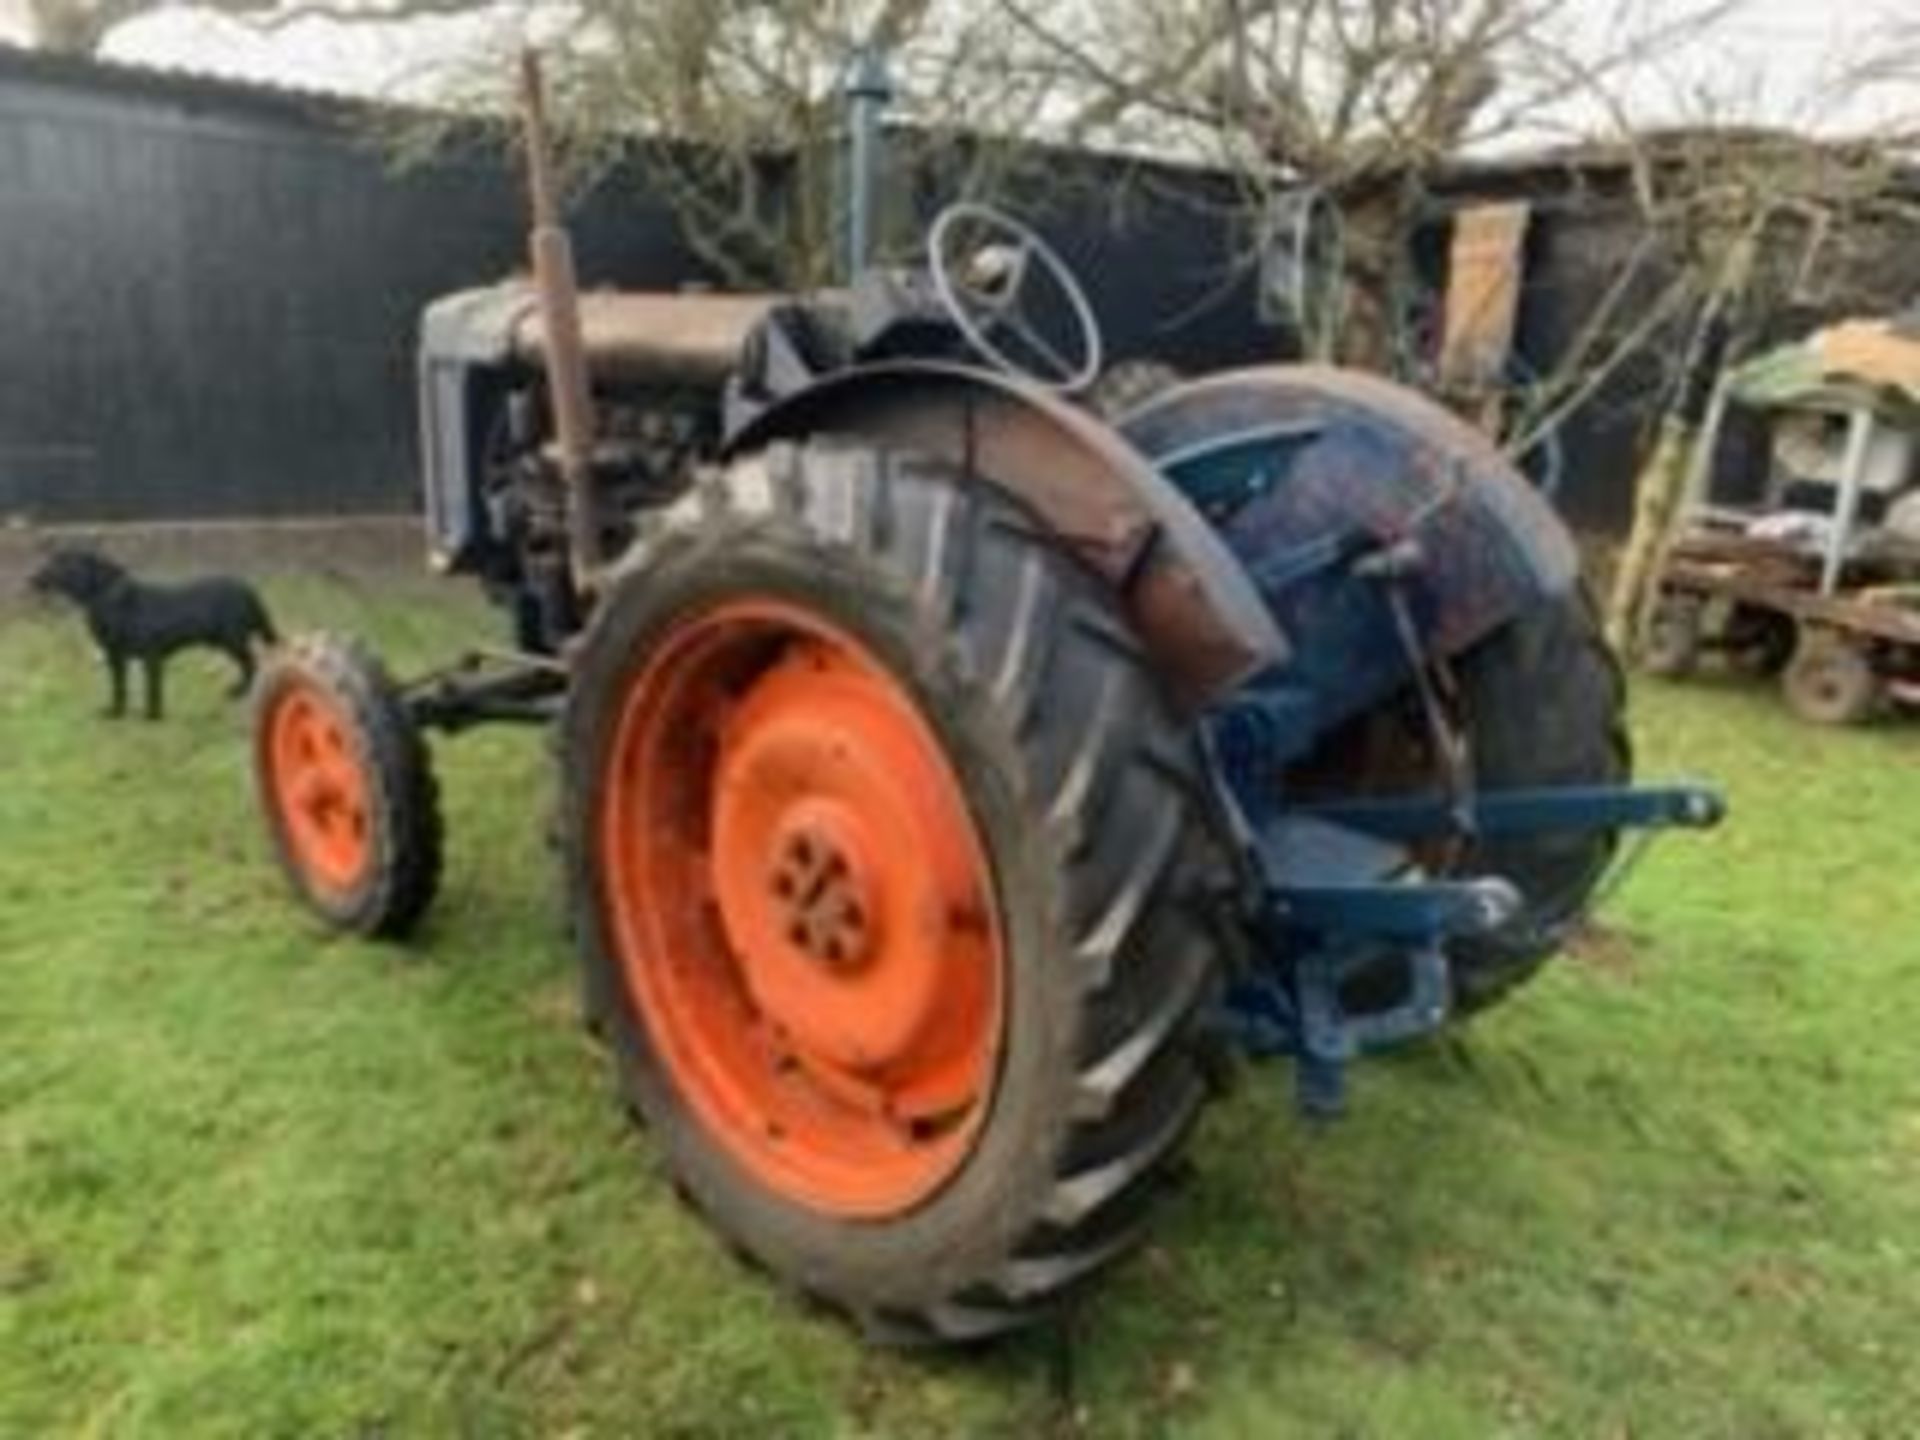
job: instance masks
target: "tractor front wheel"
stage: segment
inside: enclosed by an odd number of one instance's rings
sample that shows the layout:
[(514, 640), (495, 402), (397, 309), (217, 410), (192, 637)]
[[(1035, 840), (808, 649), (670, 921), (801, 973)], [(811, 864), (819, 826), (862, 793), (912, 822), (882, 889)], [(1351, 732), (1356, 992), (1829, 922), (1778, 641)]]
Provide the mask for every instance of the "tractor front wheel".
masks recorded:
[(434, 897), (441, 870), (442, 826), (427, 749), (382, 664), (359, 643), (326, 634), (298, 638), (270, 659), (254, 689), (253, 764), (257, 793), (276, 857), (296, 892), (332, 928), (371, 937), (401, 938), (411, 931)]
[(566, 834), (590, 1016), (610, 1040), (628, 1098), (654, 1131), (684, 1192), (725, 1235), (797, 1288), (854, 1316), (880, 1338), (969, 1341), (1029, 1323), (1140, 1236), (1144, 1206), (1205, 1100), (1200, 1021), (1220, 972), (1205, 897), (1217, 879), (1194, 738), (1168, 713), (1148, 665), (1101, 588), (1034, 523), (981, 484), (902, 457), (818, 444), (743, 458), (653, 521), (603, 595), (580, 653), (564, 729)]

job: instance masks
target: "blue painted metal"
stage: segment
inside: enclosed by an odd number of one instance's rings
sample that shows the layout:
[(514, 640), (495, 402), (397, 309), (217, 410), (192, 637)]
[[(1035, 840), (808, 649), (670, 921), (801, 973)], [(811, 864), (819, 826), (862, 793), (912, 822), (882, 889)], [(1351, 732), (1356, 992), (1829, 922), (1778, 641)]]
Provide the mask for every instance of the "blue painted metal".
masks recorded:
[(1577, 581), (1578, 556), (1553, 510), (1486, 438), (1439, 406), (1376, 377), (1318, 367), (1276, 367), (1220, 375), (1178, 388), (1125, 419), (1123, 434), (1215, 528), (1252, 579), (1279, 628), (1296, 643), (1284, 680), (1311, 693), (1315, 729), (1330, 729), (1406, 686), (1408, 674), (1390, 605), (1377, 582), (1355, 571), (1352, 561), (1383, 548), (1417, 540), (1425, 561), (1403, 589), (1424, 654), (1453, 657), (1545, 599), (1567, 593)]
[[(1500, 876), (1431, 877), (1419, 867), (1409, 844), (1460, 832), (1461, 806), (1433, 795), (1289, 807), (1262, 791), (1253, 796), (1260, 821), (1251, 821), (1229, 771), (1223, 778), (1262, 890), (1254, 917), (1255, 963), (1231, 985), (1218, 1021), (1222, 1032), (1251, 1057), (1294, 1059), (1297, 1100), (1307, 1114), (1323, 1117), (1339, 1113), (1344, 1104), (1345, 1068), (1354, 1058), (1432, 1033), (1449, 1018), (1452, 986), (1447, 942), (1492, 932), (1516, 918), (1524, 897)], [(1642, 788), (1587, 786), (1502, 792), (1469, 797), (1466, 816), (1481, 837), (1575, 830), (1712, 826), (1725, 812), (1719, 795), (1697, 784)], [(1341, 991), (1361, 970), (1391, 973), (1397, 965), (1406, 982), (1398, 1002), (1349, 1015)]]
[(1312, 749), (1323, 729), (1314, 692), (1306, 684), (1291, 682), (1284, 672), (1268, 672), (1207, 713), (1204, 732), (1226, 787), (1255, 828), (1265, 823), (1282, 798), (1284, 769)]
[(1414, 840), (1457, 833), (1464, 818), (1466, 832), (1481, 837), (1636, 828), (1710, 828), (1725, 817), (1725, 800), (1715, 789), (1697, 783), (1639, 787), (1574, 786), (1477, 793), (1467, 800), (1465, 817), (1450, 797), (1427, 795), (1356, 799), (1307, 806), (1298, 814), (1335, 825), (1349, 827), (1383, 839)]
[(1282, 884), (1273, 896), (1280, 916), (1291, 928), (1306, 932), (1404, 944), (1489, 931), (1511, 919), (1520, 907), (1520, 897), (1510, 884), (1494, 878), (1463, 881), (1383, 882), (1309, 885)]
[(1155, 463), (1210, 520), (1223, 520), (1282, 479), (1291, 460), (1288, 448), (1319, 440), (1324, 427), (1319, 418), (1307, 417), (1248, 426), (1178, 445), (1154, 456)]
[[(1290, 644), (1286, 656), (1211, 705), (1204, 718), (1209, 755), (1257, 879), (1253, 965), (1231, 986), (1221, 1023), (1248, 1054), (1293, 1057), (1299, 1103), (1313, 1115), (1339, 1111), (1346, 1065), (1357, 1056), (1429, 1033), (1447, 1020), (1452, 990), (1448, 943), (1498, 929), (1521, 914), (1524, 897), (1503, 877), (1427, 874), (1412, 847), (1425, 842), (1576, 831), (1712, 826), (1724, 811), (1719, 795), (1701, 786), (1590, 786), (1298, 802), (1286, 776), (1335, 727), (1389, 695), (1423, 683), (1434, 659), (1457, 654), (1527, 609), (1563, 594), (1575, 578), (1571, 547), (1557, 521), (1506, 463), (1444, 414), (1359, 376), (1269, 371), (1188, 386), (1128, 423), (1128, 435), (1225, 540)], [(1399, 998), (1349, 1014), (1342, 993), (1361, 972)]]
[[(1304, 1109), (1319, 1116), (1338, 1112), (1344, 1093), (1344, 1067), (1360, 1054), (1405, 1042), (1445, 1023), (1451, 990), (1444, 942), (1493, 930), (1516, 915), (1522, 899), (1510, 884), (1498, 878), (1432, 879), (1422, 876), (1404, 846), (1305, 813), (1276, 810), (1252, 839), (1252, 854), (1265, 893), (1254, 929), (1262, 950), (1257, 967), (1230, 988), (1222, 1020), (1226, 1033), (1251, 1055), (1295, 1059), (1298, 1096)], [(1401, 1002), (1357, 1017), (1343, 1013), (1340, 989), (1359, 969), (1397, 962), (1406, 966), (1407, 987)]]
[[(1288, 793), (1287, 773), (1333, 729), (1393, 694), (1418, 687), (1437, 745), (1447, 724), (1429, 678), (1433, 661), (1458, 655), (1525, 611), (1565, 595), (1576, 582), (1578, 562), (1562, 525), (1526, 481), (1483, 437), (1437, 406), (1375, 378), (1319, 368), (1246, 371), (1179, 388), (1126, 420), (1123, 433), (1225, 541), (1288, 642), (1286, 653), (1207, 707), (1203, 726), (1212, 765), (1257, 882), (1252, 933), (1258, 955), (1230, 989), (1221, 1025), (1249, 1054), (1293, 1057), (1300, 1104), (1317, 1115), (1341, 1108), (1345, 1067), (1355, 1056), (1429, 1033), (1447, 1020), (1452, 990), (1448, 942), (1492, 932), (1521, 915), (1524, 897), (1501, 876), (1429, 875), (1411, 848), (1422, 842), (1545, 833), (1713, 825), (1722, 815), (1720, 797), (1701, 786), (1588, 786), (1474, 794), (1457, 768), (1455, 792), (1302, 804)], [(1399, 998), (1348, 1014), (1342, 992), (1362, 972)]]

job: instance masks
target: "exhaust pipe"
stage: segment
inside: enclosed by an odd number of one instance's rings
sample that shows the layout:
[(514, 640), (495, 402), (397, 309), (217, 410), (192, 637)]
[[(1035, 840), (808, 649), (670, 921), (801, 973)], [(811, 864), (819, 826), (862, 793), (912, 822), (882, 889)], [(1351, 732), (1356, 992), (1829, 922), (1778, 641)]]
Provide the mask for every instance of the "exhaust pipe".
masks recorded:
[(521, 54), (520, 110), (531, 218), (529, 257), (546, 346), (546, 378), (555, 438), (555, 459), (565, 494), (570, 572), (577, 596), (591, 594), (601, 564), (600, 531), (592, 483), (593, 411), (578, 305), (578, 288), (570, 239), (561, 222), (546, 114), (544, 81), (538, 54), (529, 48)]

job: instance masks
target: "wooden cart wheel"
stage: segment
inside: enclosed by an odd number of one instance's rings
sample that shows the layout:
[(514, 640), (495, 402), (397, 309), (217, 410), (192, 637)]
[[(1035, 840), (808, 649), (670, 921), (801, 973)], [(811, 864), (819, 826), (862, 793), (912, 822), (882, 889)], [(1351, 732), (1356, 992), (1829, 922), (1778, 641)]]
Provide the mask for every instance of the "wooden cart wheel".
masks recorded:
[(1836, 726), (1862, 724), (1876, 713), (1884, 700), (1885, 684), (1864, 647), (1831, 631), (1803, 630), (1798, 647), (1781, 680), (1788, 704), (1800, 717), (1812, 723)]
[(1790, 663), (1798, 643), (1797, 628), (1790, 617), (1780, 612), (1742, 603), (1733, 606), (1724, 629), (1722, 641), (1729, 666), (1737, 672), (1751, 676), (1770, 678), (1781, 675)]

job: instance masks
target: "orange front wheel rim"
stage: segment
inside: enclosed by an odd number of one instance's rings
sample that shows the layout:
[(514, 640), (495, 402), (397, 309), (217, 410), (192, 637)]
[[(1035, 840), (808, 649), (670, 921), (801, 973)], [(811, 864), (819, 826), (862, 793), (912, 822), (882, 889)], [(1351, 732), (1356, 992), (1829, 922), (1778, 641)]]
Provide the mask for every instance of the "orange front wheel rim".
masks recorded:
[(705, 1131), (765, 1188), (806, 1208), (844, 1217), (885, 1218), (920, 1205), (962, 1168), (990, 1105), (1000, 1046), (1005, 962), (990, 871), (964, 795), (939, 741), (905, 688), (847, 632), (798, 607), (770, 600), (725, 604), (672, 625), (621, 693), (601, 791), (602, 902), (628, 988), (662, 1067)]
[(364, 881), (373, 861), (368, 787), (364, 766), (354, 747), (350, 725), (337, 702), (314, 685), (294, 680), (272, 700), (264, 728), (264, 754), (269, 790), (288, 852), (301, 874), (322, 895), (348, 894)]

